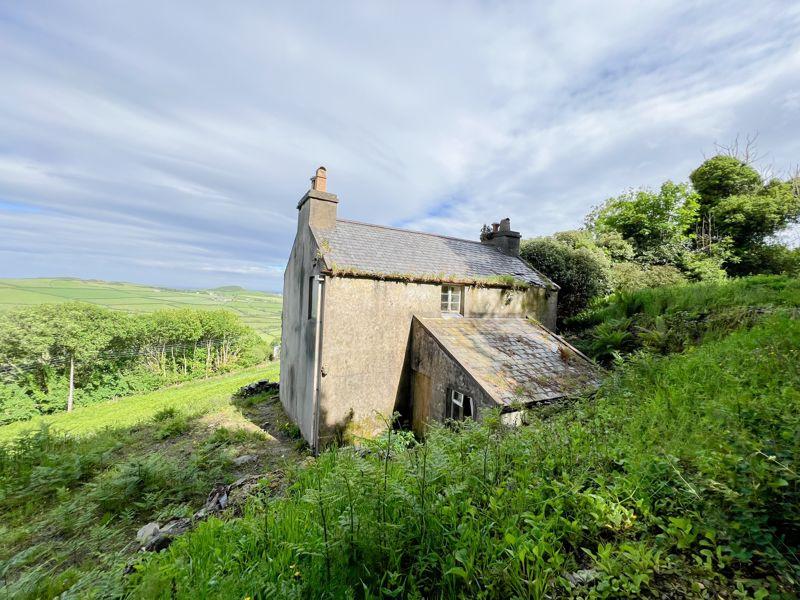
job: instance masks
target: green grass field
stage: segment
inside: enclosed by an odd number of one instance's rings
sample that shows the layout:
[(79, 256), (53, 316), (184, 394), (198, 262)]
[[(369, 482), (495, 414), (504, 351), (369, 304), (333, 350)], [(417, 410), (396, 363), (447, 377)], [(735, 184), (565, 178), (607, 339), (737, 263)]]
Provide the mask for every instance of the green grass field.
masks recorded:
[(177, 290), (129, 283), (63, 278), (42, 279), (0, 279), (0, 311), (37, 304), (81, 301), (96, 304), (115, 310), (139, 313), (171, 308), (225, 308), (238, 314), (244, 322), (266, 338), (280, 338), (282, 299), (280, 295), (232, 287), (201, 290)]
[(11, 440), (28, 431), (39, 429), (44, 423), (57, 431), (80, 437), (93, 434), (106, 428), (118, 428), (131, 427), (149, 419), (157, 412), (166, 408), (173, 408), (191, 417), (203, 413), (233, 414), (234, 408), (229, 402), (231, 395), (243, 385), (261, 379), (278, 380), (279, 363), (272, 363), (202, 380), (197, 380), (136, 396), (130, 396), (78, 408), (71, 413), (64, 412), (38, 417), (0, 427), (0, 444)]

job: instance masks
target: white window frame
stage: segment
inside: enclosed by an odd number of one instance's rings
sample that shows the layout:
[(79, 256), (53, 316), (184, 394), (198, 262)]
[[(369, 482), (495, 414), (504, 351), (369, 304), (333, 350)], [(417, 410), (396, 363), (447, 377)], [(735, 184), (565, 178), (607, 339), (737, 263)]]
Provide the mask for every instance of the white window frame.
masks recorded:
[[(474, 405), (472, 398), (465, 395), (465, 394), (454, 389), (448, 390), (448, 401), (446, 409), (446, 418), (454, 420), (464, 420), (467, 418), (475, 418)], [(469, 414), (465, 416), (465, 405)]]
[(440, 309), (442, 313), (451, 314), (462, 314), (463, 310), (464, 292), (464, 286), (448, 285), (443, 285), (441, 289)]

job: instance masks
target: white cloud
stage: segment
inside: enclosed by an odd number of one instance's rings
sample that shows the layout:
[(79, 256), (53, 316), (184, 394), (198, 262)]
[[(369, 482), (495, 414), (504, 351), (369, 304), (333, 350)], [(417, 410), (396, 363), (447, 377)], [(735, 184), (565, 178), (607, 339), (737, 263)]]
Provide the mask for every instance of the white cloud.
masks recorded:
[[(480, 224), (508, 215), (525, 234), (534, 235), (577, 226), (590, 206), (631, 186), (654, 185), (667, 178), (684, 179), (716, 142), (756, 130), (777, 172), (798, 162), (800, 119), (796, 91), (800, 83), (800, 7), (780, 2), (714, 2), (686, 5), (669, 2), (450, 3), (269, 5), (256, 3), (143, 2), (109, 11), (101, 2), (72, 2), (39, 6), (25, 3), (0, 7), (0, 236), (0, 275), (74, 275), (192, 286), (233, 283), (277, 290), (295, 227), (295, 206), (317, 164), (325, 164), (344, 217), (476, 237)], [(35, 206), (38, 211), (12, 211), (15, 205)]]

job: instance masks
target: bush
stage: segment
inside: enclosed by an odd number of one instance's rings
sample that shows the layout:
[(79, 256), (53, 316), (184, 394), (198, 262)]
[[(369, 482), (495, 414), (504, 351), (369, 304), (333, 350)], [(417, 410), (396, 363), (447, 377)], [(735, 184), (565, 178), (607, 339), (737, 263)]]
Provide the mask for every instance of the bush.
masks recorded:
[(523, 241), (521, 245), (521, 257), (560, 286), (558, 308), (559, 321), (576, 314), (585, 308), (591, 299), (606, 294), (608, 290), (608, 278), (602, 262), (587, 248), (573, 248), (565, 242), (551, 238), (536, 238)]
[(11, 422), (29, 419), (39, 413), (34, 399), (22, 389), (13, 383), (0, 384), (0, 425), (4, 425)]
[(611, 286), (614, 291), (633, 291), (639, 289), (675, 285), (686, 282), (686, 279), (679, 269), (670, 265), (644, 265), (633, 262), (619, 262), (611, 264), (610, 277)]

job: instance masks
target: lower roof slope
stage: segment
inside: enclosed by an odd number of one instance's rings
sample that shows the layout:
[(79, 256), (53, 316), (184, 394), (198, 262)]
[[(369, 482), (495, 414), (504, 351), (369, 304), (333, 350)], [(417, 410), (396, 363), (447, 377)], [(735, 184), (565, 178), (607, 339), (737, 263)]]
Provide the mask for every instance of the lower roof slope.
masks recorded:
[(415, 317), (447, 353), (464, 368), (483, 389), (501, 405), (509, 406), (519, 403), (540, 402), (577, 394), (595, 388), (600, 383), (602, 371), (586, 357), (575, 350), (561, 338), (534, 321), (523, 318), (435, 318)]
[(333, 271), (348, 272), (379, 277), (394, 276), (404, 276), (446, 281), (478, 281), (509, 276), (532, 285), (558, 289), (555, 284), (518, 257), (506, 254), (494, 246), (479, 242), (344, 220), (337, 220), (334, 229), (313, 229), (327, 266)]

